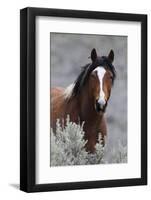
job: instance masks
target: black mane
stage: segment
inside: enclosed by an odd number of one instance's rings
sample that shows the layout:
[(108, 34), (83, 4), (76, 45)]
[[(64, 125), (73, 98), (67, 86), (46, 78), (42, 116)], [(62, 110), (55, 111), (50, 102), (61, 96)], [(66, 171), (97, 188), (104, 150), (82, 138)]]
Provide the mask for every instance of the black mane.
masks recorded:
[(82, 68), (81, 72), (77, 78), (74, 83), (75, 83), (74, 88), (73, 86), (72, 94), (71, 96), (73, 97), (78, 95), (81, 91), (81, 90), (87, 81), (92, 71), (99, 66), (101, 67), (105, 67), (111, 71), (113, 75), (113, 84), (116, 77), (116, 72), (114, 67), (107, 57), (105, 56), (101, 56), (103, 57), (97, 57), (97, 60), (95, 62), (89, 63), (82, 67)]

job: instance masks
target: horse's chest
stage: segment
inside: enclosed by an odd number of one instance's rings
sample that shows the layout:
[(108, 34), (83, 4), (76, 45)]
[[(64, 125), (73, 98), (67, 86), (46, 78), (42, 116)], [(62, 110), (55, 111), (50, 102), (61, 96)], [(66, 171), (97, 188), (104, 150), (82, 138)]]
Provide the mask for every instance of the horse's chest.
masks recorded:
[(94, 134), (98, 133), (100, 128), (100, 124), (101, 124), (100, 120), (95, 120), (97, 121), (93, 120), (95, 121), (92, 120), (90, 121), (85, 122), (85, 126), (84, 127), (86, 135), (87, 133)]

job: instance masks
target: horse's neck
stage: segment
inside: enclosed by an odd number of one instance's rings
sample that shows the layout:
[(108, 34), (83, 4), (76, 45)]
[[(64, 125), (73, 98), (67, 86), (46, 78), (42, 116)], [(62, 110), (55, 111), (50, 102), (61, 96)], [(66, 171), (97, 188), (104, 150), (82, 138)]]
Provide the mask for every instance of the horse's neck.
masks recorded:
[(79, 95), (72, 97), (66, 98), (65, 115), (69, 114), (71, 120), (76, 122), (80, 119), (81, 123), (83, 121), (85, 121), (90, 124), (93, 124), (95, 121), (95, 125), (96, 124), (98, 120), (98, 124), (101, 121), (103, 114), (97, 114), (94, 105), (94, 101), (92, 97), (86, 92), (83, 90)]
[(70, 116), (70, 120), (74, 122), (78, 123), (81, 116), (80, 115), (80, 104), (78, 100), (78, 98), (74, 97), (76, 98), (66, 99), (65, 108), (65, 116), (68, 115)]

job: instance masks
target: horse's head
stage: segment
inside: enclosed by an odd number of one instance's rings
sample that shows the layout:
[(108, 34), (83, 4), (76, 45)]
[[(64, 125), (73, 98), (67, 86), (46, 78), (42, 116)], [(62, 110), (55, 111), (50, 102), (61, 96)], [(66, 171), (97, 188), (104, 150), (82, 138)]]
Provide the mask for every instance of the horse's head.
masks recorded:
[(82, 94), (86, 97), (86, 92), (89, 97), (94, 100), (93, 101), (93, 102), (95, 109), (98, 113), (105, 112), (105, 109), (107, 105), (107, 103), (110, 97), (111, 89), (112, 86), (115, 78), (115, 69), (113, 65), (112, 65), (114, 58), (114, 53), (112, 49), (108, 55), (109, 56), (101, 56), (103, 57), (97, 56), (96, 49), (92, 49), (91, 54), (91, 58), (92, 62), (84, 66), (80, 74), (77, 78), (73, 86), (71, 96), (72, 97), (80, 96), (83, 90), (84, 94)]
[(112, 65), (114, 58), (114, 54), (113, 50), (111, 50), (107, 57), (103, 56), (101, 57), (97, 56), (96, 50), (94, 48), (91, 53), (92, 67), (93, 65), (95, 66), (93, 70), (91, 72), (89, 78), (89, 94), (93, 96), (94, 105), (95, 109), (98, 113), (105, 112), (106, 107), (109, 99), (110, 98), (111, 90), (114, 81), (115, 75), (115, 70), (113, 65)]

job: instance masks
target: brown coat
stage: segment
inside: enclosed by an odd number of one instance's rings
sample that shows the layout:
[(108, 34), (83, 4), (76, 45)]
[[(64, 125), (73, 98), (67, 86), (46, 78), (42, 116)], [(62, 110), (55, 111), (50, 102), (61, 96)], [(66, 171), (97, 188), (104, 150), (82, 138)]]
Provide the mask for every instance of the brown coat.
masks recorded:
[(104, 143), (104, 137), (107, 133), (107, 129), (106, 124), (105, 117), (103, 113), (101, 114), (96, 113), (95, 108), (94, 110), (94, 105), (93, 101), (89, 95), (84, 92), (85, 90), (78, 96), (70, 99), (67, 99), (64, 94), (65, 89), (57, 87), (52, 89), (51, 90), (51, 126), (55, 131), (56, 122), (57, 118), (66, 120), (67, 115), (71, 116), (70, 117), (70, 120), (76, 123), (80, 123), (85, 122), (83, 127), (85, 134), (85, 139), (88, 140), (86, 147), (87, 151), (94, 152), (95, 148), (95, 145), (97, 142), (99, 134), (101, 134), (103, 141), (103, 145)]

